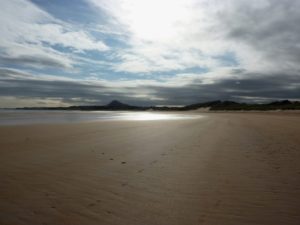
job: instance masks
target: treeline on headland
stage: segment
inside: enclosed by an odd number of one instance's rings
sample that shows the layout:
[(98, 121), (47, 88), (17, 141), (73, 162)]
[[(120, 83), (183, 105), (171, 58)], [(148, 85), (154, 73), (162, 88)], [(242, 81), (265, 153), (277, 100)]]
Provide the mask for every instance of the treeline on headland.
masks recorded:
[(217, 101), (202, 103), (190, 105), (184, 107), (185, 110), (193, 110), (202, 108), (209, 107), (210, 110), (215, 111), (221, 110), (238, 111), (244, 110), (248, 111), (255, 110), (263, 111), (272, 110), (300, 110), (300, 102), (298, 101), (294, 101), (285, 100), (281, 101), (277, 101), (269, 103), (240, 103), (232, 101)]
[(122, 110), (141, 111), (151, 110), (156, 111), (185, 111), (201, 109), (206, 109), (212, 111), (259, 111), (282, 110), (300, 110), (300, 101), (288, 101), (290, 100), (277, 101), (269, 103), (240, 103), (232, 101), (213, 101), (188, 105), (179, 107), (159, 106), (151, 106), (147, 107), (139, 106), (135, 106), (122, 103), (116, 100), (114, 100), (107, 105), (97, 106), (98, 105), (90, 106), (80, 106), (58, 107), (32, 107), (18, 108), (16, 109), (29, 110), (63, 110), (94, 111), (118, 111)]

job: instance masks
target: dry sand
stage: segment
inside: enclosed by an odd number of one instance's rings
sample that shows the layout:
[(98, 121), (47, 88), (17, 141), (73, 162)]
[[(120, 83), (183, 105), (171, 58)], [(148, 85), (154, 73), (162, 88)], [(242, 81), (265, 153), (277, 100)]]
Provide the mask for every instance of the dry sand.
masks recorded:
[(210, 113), (197, 120), (161, 121), (127, 121), (123, 122), (109, 121), (102, 122), (58, 125), (41, 125), (0, 127), (0, 225), (58, 225), (62, 224), (69, 225), (111, 225), (192, 225), (196, 224), (211, 225), (270, 225), (300, 225), (300, 114), (270, 113)]

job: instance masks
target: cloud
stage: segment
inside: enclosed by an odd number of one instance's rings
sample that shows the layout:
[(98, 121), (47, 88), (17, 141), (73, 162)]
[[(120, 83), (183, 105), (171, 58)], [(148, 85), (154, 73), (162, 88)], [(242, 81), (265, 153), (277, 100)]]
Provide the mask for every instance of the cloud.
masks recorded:
[(72, 69), (74, 61), (67, 55), (51, 49), (40, 46), (38, 49), (35, 45), (29, 44), (25, 45), (17, 44), (11, 44), (5, 47), (5, 53), (0, 54), (0, 63), (4, 64), (13, 65), (29, 66), (37, 68), (44, 68), (51, 67), (63, 69)]
[[(167, 104), (174, 105), (222, 99), (245, 101), (260, 101), (278, 99), (299, 99), (300, 81), (300, 16), (299, 12), (300, 1), (280, 0), (112, 0), (83, 0), (90, 5), (91, 12), (101, 14), (101, 21), (85, 25), (72, 24), (58, 19), (55, 14), (50, 14), (29, 1), (13, 0), (1, 3), (0, 34), (0, 86), (1, 106), (9, 103), (8, 99), (15, 100), (16, 104), (48, 104), (104, 104), (115, 98), (133, 104)], [(63, 77), (67, 73), (75, 79)], [(50, 75), (50, 71), (55, 71), (56, 76)], [(26, 68), (19, 71), (15, 68)]]
[(274, 0), (252, 1), (232, 1), (229, 9), (220, 11), (218, 18), (226, 28), (226, 38), (237, 43), (235, 51), (240, 59), (241, 65), (249, 70), (255, 70), (269, 73), (284, 72), (299, 73), (300, 69), (299, 62), (300, 56), (299, 52), (300, 36), (300, 30), (298, 25), (300, 21), (300, 16), (297, 9), (300, 7), (300, 1)]
[(197, 67), (213, 70), (224, 66), (221, 56), (231, 54), (238, 65), (249, 72), (258, 72), (262, 74), (270, 74), (278, 72), (285, 72), (298, 73), (300, 68), (299, 63), (300, 30), (298, 25), (300, 21), (300, 15), (298, 11), (300, 5), (300, 1), (276, 0), (247, 1), (243, 0), (155, 0), (151, 1), (143, 0), (114, 0), (110, 1), (98, 0), (88, 0), (93, 4), (108, 13), (116, 24), (129, 34), (129, 47), (118, 52), (120, 63), (115, 65), (115, 70), (136, 73), (146, 73), (176, 70), (184, 70), (188, 68)]
[[(48, 100), (50, 105), (86, 105), (105, 104), (114, 99), (117, 99), (131, 104), (146, 105), (182, 105), (219, 99), (225, 100), (248, 101), (259, 101), (283, 99), (300, 99), (300, 83), (298, 75), (293, 75), (285, 74), (279, 79), (277, 74), (267, 78), (258, 74), (244, 74), (244, 71), (232, 69), (226, 69), (226, 71), (219, 71), (219, 73), (230, 74), (220, 79), (216, 74), (215, 79), (211, 79), (212, 74), (208, 73), (203, 76), (196, 74), (179, 74), (173, 77), (165, 77), (159, 81), (150, 79), (146, 80), (119, 80), (115, 81), (101, 80), (84, 80), (58, 77), (44, 74), (34, 75), (28, 72), (6, 68), (0, 68), (0, 99), (15, 98), (15, 106), (21, 106), (28, 105), (25, 101), (30, 102), (34, 105), (47, 105)], [(12, 104), (2, 100), (1, 107), (11, 106)]]
[(25, 65), (41, 67), (44, 66), (48, 67), (71, 68), (75, 62), (71, 54), (67, 54), (66, 50), (70, 51), (74, 54), (78, 52), (83, 52), (88, 50), (103, 51), (107, 51), (109, 48), (103, 41), (97, 40), (87, 32), (75, 26), (59, 20), (55, 18), (32, 3), (28, 1), (16, 0), (2, 2), (0, 10), (1, 15), (0, 20), (0, 45), (1, 49), (0, 54), (0, 62), (18, 65)]

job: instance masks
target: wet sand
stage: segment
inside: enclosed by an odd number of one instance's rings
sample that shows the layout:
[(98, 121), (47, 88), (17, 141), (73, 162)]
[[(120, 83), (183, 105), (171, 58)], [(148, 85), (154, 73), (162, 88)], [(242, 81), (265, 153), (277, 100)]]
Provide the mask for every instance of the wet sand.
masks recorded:
[(7, 225), (53, 225), (57, 224), (88, 225), (98, 224), (111, 225), (192, 225), (196, 224), (211, 225), (236, 225), (251, 224), (255, 225), (300, 224), (300, 114), (286, 113), (203, 113), (204, 117), (196, 120), (160, 121), (115, 121), (89, 122), (74, 124), (6, 126), (0, 127), (0, 225)]

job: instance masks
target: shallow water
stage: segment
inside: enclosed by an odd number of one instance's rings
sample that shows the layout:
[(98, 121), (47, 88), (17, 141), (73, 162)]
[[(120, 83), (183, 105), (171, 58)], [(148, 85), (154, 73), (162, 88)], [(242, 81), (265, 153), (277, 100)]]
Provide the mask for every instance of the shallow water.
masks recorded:
[(95, 111), (91, 112), (75, 111), (64, 111), (24, 110), (0, 110), (0, 125), (9, 125), (32, 124), (67, 123), (74, 123), (84, 121), (93, 121), (114, 120), (118, 120), (122, 121), (127, 120), (137, 121), (158, 120), (175, 120), (192, 119), (196, 119), (202, 117), (199, 115), (193, 115), (185, 113), (173, 113), (147, 112), (143, 112), (113, 111)]

